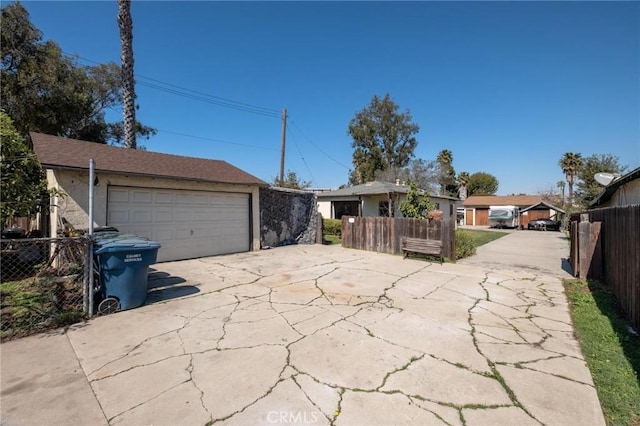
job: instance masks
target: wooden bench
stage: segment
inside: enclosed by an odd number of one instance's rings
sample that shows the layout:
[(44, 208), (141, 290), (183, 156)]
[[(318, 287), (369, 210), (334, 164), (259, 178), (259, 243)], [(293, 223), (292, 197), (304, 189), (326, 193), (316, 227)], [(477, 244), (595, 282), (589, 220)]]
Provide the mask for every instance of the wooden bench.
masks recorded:
[(439, 256), (441, 265), (443, 262), (443, 245), (441, 240), (433, 240), (418, 238), (410, 238), (406, 237), (402, 239), (402, 249), (405, 259), (410, 252)]

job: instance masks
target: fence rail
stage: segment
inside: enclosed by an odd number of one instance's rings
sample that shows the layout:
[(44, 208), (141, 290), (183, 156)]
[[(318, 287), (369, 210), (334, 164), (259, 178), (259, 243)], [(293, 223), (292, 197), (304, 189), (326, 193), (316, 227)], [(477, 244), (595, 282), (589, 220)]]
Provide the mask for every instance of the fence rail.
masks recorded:
[(401, 241), (403, 237), (418, 238), (443, 241), (443, 256), (455, 261), (455, 222), (451, 219), (436, 220), (378, 217), (360, 217), (342, 216), (342, 247), (393, 254), (398, 254), (402, 253)]
[(571, 248), (570, 259), (575, 275), (581, 278), (602, 279), (612, 291), (620, 303), (622, 308), (637, 329), (640, 329), (640, 204), (631, 206), (603, 208), (588, 211), (579, 215), (572, 216), (571, 227)]
[(89, 283), (89, 267), (91, 260), (91, 241), (87, 236), (73, 238), (32, 238), (5, 240), (0, 240), (1, 253), (0, 260), (0, 337), (3, 341), (80, 321), (88, 315)]

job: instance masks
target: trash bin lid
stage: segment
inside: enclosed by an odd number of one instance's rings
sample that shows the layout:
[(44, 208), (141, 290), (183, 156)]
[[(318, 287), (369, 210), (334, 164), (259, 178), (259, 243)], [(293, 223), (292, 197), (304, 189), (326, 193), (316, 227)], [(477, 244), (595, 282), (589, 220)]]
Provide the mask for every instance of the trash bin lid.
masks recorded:
[(130, 239), (114, 239), (100, 242), (99, 247), (95, 252), (97, 254), (118, 252), (137, 251), (156, 250), (162, 247), (158, 242), (146, 240), (129, 238)]
[(97, 245), (103, 245), (110, 242), (118, 240), (136, 240), (149, 241), (149, 239), (145, 237), (138, 236), (133, 234), (122, 234), (118, 232), (100, 232), (102, 233), (97, 233), (93, 235), (94, 241)]

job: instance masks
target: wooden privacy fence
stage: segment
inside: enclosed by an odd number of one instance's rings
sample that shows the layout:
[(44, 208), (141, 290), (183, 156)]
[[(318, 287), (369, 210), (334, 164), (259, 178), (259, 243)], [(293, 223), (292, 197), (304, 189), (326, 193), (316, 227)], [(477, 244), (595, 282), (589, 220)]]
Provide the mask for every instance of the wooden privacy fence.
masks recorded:
[(589, 278), (602, 280), (612, 291), (620, 303), (623, 309), (636, 328), (640, 328), (640, 205), (616, 207), (597, 209), (571, 216), (571, 244), (570, 259), (574, 275), (583, 279)]
[(360, 217), (342, 216), (342, 247), (352, 248), (391, 254), (398, 254), (402, 253), (401, 241), (403, 237), (439, 240), (443, 242), (443, 256), (455, 261), (455, 223), (453, 219), (430, 220), (420, 219), (377, 217)]

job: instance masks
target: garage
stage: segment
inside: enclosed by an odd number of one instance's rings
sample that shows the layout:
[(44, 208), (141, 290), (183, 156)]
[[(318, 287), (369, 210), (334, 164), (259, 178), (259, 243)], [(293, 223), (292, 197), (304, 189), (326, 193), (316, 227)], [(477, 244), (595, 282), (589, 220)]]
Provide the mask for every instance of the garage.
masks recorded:
[(134, 187), (109, 186), (107, 204), (107, 225), (115, 227), (122, 232), (143, 236), (160, 243), (162, 247), (158, 255), (158, 261), (166, 261), (249, 251), (251, 243), (250, 226), (250, 194)]
[[(65, 195), (51, 197), (46, 234), (54, 238), (62, 229), (62, 223), (68, 223), (77, 229), (89, 229), (89, 204), (93, 204), (93, 226), (113, 226), (122, 232), (143, 236), (160, 243), (162, 247), (157, 254), (160, 261), (176, 260), (260, 250), (260, 189), (269, 186), (266, 182), (222, 160), (189, 157), (141, 150), (136, 150), (31, 132), (28, 138), (46, 174), (48, 187)], [(94, 177), (90, 179), (90, 163), (94, 169)], [(90, 182), (93, 183), (93, 197), (90, 197)]]

